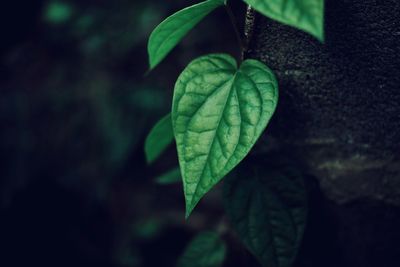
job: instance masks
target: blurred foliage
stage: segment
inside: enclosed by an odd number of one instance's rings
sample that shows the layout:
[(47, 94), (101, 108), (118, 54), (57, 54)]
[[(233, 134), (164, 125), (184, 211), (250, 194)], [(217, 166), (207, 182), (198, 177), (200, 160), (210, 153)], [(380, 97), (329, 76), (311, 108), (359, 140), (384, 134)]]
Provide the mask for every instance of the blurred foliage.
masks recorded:
[[(193, 57), (211, 51), (229, 50), (234, 37), (223, 32), (225, 17), (218, 13), (185, 40), (177, 49), (186, 52), (173, 54), (155, 70), (146, 76), (148, 68), (146, 45), (147, 39), (154, 26), (166, 16), (188, 4), (186, 0), (161, 1), (53, 0), (10, 2), (2, 9), (3, 34), (7, 37), (2, 44), (0, 52), (0, 120), (1, 124), (0, 139), (0, 218), (1, 244), (8, 248), (7, 256), (0, 259), (0, 266), (19, 266), (36, 263), (46, 266), (155, 266), (161, 263), (165, 266), (173, 266), (194, 231), (210, 227), (216, 218), (205, 219), (200, 216), (190, 224), (185, 224), (181, 184), (170, 185), (167, 192), (155, 182), (156, 178), (177, 165), (176, 153), (173, 145), (162, 155), (162, 159), (149, 167), (144, 156), (144, 139), (155, 122), (170, 111), (173, 86), (177, 75)], [(218, 29), (209, 25), (222, 25)], [(203, 38), (206, 34), (213, 38)]]
[(179, 267), (217, 267), (221, 266), (225, 258), (226, 251), (226, 247), (225, 243), (221, 240), (218, 234), (213, 232), (201, 232), (192, 240), (190, 242), (182, 255), (179, 259), (177, 265)]
[(43, 15), (44, 15), (45, 19), (50, 23), (56, 24), (66, 22), (71, 16), (73, 12), (71, 6), (62, 2), (49, 2), (47, 6), (45, 11)]
[(167, 185), (181, 182), (182, 180), (181, 172), (179, 167), (177, 167), (173, 169), (168, 171), (160, 176), (156, 178), (156, 182), (161, 185)]
[(161, 119), (160, 119), (151, 130), (146, 138), (144, 145), (144, 149), (146, 157), (147, 162), (150, 164), (158, 159), (162, 154), (174, 140), (174, 136), (173, 131), (171, 117), (170, 113)]

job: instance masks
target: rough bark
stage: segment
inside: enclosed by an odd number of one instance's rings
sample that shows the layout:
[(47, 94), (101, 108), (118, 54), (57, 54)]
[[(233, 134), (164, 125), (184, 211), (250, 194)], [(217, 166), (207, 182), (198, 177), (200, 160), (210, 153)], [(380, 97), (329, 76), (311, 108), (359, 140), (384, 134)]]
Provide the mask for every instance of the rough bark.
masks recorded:
[(326, 41), (323, 45), (309, 35), (266, 18), (260, 15), (248, 16), (247, 25), (249, 44), (245, 57), (259, 59), (275, 70), (280, 84), (280, 101), (277, 112), (264, 138), (265, 142), (274, 143), (279, 150), (295, 159), (306, 172), (317, 179), (322, 190), (322, 196), (314, 201), (326, 200), (328, 204), (322, 207), (329, 214), (324, 222), (334, 221), (335, 225), (324, 230), (332, 232), (338, 244), (338, 262), (327, 266), (400, 266), (399, 235), (398, 224), (400, 220), (400, 44), (400, 2), (396, 0), (326, 0)]
[(343, 202), (364, 196), (400, 205), (400, 196), (398, 192), (400, 187), (400, 100), (400, 52), (400, 2), (396, 0), (383, 1), (375, 0), (328, 0), (326, 4), (326, 41), (323, 45), (308, 35), (299, 31), (272, 21), (259, 15), (255, 17), (254, 27), (246, 57), (260, 59), (276, 71), (280, 85), (280, 102), (278, 110), (269, 130), (271, 136), (277, 138), (281, 145), (290, 146), (292, 151), (296, 151), (309, 169), (311, 173), (320, 178), (321, 185), (332, 199)]

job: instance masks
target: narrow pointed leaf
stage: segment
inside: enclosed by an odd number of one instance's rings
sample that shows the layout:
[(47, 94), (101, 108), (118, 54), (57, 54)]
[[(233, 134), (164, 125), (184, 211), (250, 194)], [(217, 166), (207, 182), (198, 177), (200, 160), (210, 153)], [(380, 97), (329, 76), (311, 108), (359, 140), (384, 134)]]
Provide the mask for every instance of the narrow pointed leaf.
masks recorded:
[(226, 246), (224, 242), (219, 238), (218, 234), (211, 232), (203, 232), (196, 236), (189, 244), (183, 254), (178, 261), (177, 267), (220, 267), (225, 259), (226, 251)]
[(324, 0), (244, 0), (245, 2), (264, 15), (282, 23), (292, 26), (311, 34), (321, 41), (324, 41)]
[(186, 216), (188, 216), (201, 198), (246, 156), (266, 127), (276, 107), (278, 98), (277, 82), (271, 70), (261, 62), (254, 60), (245, 60), (238, 70), (236, 62), (231, 56), (223, 54), (215, 54), (202, 57), (194, 61), (182, 72), (175, 86), (173, 103), (172, 118), (183, 182), (186, 204)]
[(291, 267), (295, 258), (303, 235), (306, 218), (306, 196), (302, 177), (292, 170), (278, 171), (268, 171), (256, 166), (256, 171), (241, 166), (240, 171), (235, 176), (233, 175), (226, 180), (225, 185), (225, 201), (226, 211), (228, 216), (239, 236), (248, 249), (257, 257), (262, 265), (268, 267)]
[(182, 180), (182, 179), (179, 167), (178, 167), (171, 170), (156, 178), (156, 183), (162, 185), (168, 185), (181, 182)]
[(187, 33), (199, 23), (202, 19), (219, 6), (224, 5), (224, 0), (208, 0), (201, 3), (183, 9), (172, 15), (159, 24), (154, 30), (150, 36), (148, 44), (148, 50), (150, 65), (150, 69), (152, 69), (162, 61), (168, 54), (181, 40)]
[(147, 162), (150, 163), (154, 162), (165, 150), (174, 140), (174, 136), (172, 127), (171, 114), (169, 114), (164, 117), (158, 122), (156, 124), (152, 129), (148, 135), (145, 141), (145, 153)]

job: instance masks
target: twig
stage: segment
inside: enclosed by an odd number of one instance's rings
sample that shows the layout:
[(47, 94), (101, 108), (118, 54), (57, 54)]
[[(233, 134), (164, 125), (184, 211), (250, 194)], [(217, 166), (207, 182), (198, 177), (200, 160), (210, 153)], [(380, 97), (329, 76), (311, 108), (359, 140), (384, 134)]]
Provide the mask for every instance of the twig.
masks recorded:
[(245, 23), (244, 34), (245, 36), (244, 47), (242, 51), (242, 60), (244, 59), (246, 55), (244, 55), (248, 52), (250, 43), (253, 35), (255, 22), (255, 10), (249, 5), (248, 5), (246, 14)]
[(238, 42), (240, 49), (240, 53), (244, 53), (243, 52), (245, 48), (245, 45), (241, 35), (239, 31), (238, 25), (235, 17), (230, 6), (226, 5), (225, 4), (226, 9), (233, 27), (235, 32), (236, 38)]

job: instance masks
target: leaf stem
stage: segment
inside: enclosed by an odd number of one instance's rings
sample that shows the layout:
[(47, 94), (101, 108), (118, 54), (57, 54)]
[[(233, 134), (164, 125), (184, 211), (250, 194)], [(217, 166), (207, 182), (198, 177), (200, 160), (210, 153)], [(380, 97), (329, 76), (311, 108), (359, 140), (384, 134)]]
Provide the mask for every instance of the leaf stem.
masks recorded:
[(255, 10), (249, 5), (248, 5), (246, 13), (245, 20), (244, 34), (245, 38), (244, 43), (244, 48), (242, 52), (242, 59), (246, 57), (246, 55), (248, 52), (251, 40), (252, 40), (255, 22)]
[(240, 54), (243, 54), (243, 52), (245, 48), (244, 42), (240, 33), (236, 18), (231, 8), (231, 7), (226, 4), (225, 6), (232, 25), (235, 33), (236, 38), (238, 42), (240, 50)]

